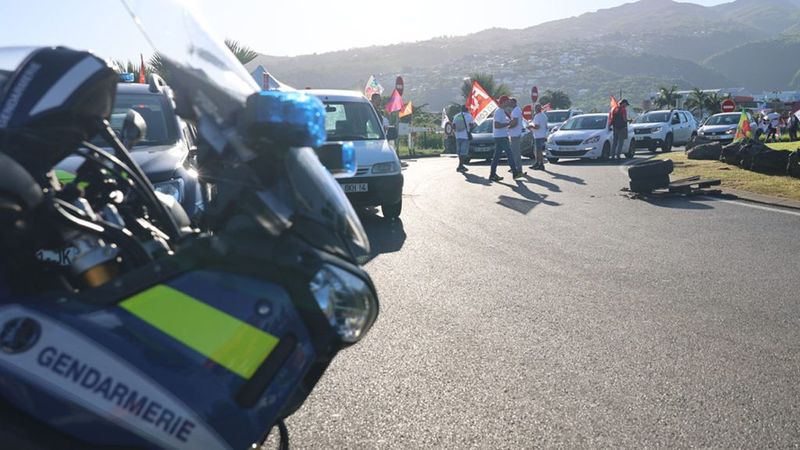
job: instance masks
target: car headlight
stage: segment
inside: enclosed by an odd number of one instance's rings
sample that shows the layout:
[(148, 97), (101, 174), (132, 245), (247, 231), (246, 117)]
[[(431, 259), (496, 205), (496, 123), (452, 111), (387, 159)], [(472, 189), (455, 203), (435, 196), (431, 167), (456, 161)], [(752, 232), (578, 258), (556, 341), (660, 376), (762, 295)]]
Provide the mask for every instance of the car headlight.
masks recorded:
[(596, 143), (600, 141), (600, 135), (598, 135), (589, 138), (585, 140), (583, 144), (592, 144)]
[(651, 133), (660, 133), (663, 129), (663, 127), (656, 127), (651, 130)]
[(551, 144), (553, 143), (553, 134), (552, 134), (548, 136), (546, 140), (546, 143)]
[(700, 130), (698, 133), (699, 136), (705, 136), (705, 132), (704, 130)]
[(372, 166), (372, 174), (383, 174), (390, 173), (399, 172), (400, 170), (399, 164), (395, 162), (388, 162), (384, 163), (377, 163)]
[(377, 300), (368, 286), (363, 280), (344, 270), (325, 263), (310, 282), (310, 288), (318, 305), (335, 331), (344, 342), (351, 343), (357, 342), (369, 329), (377, 316), (378, 310)]
[(732, 130), (728, 130), (724, 133), (730, 135), (735, 134), (737, 130), (735, 129), (730, 129)]
[(179, 178), (164, 182), (154, 183), (154, 187), (156, 191), (173, 197), (179, 203), (181, 202), (183, 197), (184, 191), (184, 180)]

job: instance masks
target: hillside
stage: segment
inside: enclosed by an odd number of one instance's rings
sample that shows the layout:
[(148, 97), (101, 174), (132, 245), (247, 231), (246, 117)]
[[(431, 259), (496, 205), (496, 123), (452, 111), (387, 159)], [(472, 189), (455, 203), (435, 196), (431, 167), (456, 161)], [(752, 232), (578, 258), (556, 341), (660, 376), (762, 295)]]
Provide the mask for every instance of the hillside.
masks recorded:
[[(432, 109), (459, 99), (459, 85), (464, 77), (476, 71), (488, 72), (512, 87), (517, 95), (524, 98), (533, 83), (544, 89), (563, 89), (579, 105), (587, 109), (607, 104), (608, 95), (621, 89), (636, 103), (660, 85), (675, 84), (680, 88), (741, 86), (755, 91), (788, 88), (800, 68), (800, 60), (786, 56), (799, 54), (793, 40), (784, 36), (800, 30), (800, 0), (740, 0), (712, 7), (666, 0), (641, 0), (636, 2), (517, 30), (495, 28), (464, 36), (438, 38), (420, 42), (362, 48), (319, 54), (290, 57), (261, 56), (249, 64), (250, 68), (263, 65), (280, 79), (296, 86), (331, 87), (361, 89), (369, 75), (374, 74), (387, 85), (399, 73), (405, 77), (409, 97), (417, 104), (429, 103)], [(759, 64), (742, 64), (750, 53)], [(770, 66), (769, 76), (757, 74)]]

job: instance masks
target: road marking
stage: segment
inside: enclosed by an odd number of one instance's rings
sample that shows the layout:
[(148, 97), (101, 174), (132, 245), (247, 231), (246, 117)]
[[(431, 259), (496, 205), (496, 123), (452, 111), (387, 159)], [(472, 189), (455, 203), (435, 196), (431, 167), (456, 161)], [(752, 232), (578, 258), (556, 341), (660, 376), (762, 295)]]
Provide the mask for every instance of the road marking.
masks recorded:
[(700, 198), (712, 201), (726, 203), (750, 208), (757, 209), (774, 212), (800, 217), (800, 212), (774, 207), (749, 203), (745, 201), (739, 200), (726, 200), (713, 197), (705, 196), (700, 196)]

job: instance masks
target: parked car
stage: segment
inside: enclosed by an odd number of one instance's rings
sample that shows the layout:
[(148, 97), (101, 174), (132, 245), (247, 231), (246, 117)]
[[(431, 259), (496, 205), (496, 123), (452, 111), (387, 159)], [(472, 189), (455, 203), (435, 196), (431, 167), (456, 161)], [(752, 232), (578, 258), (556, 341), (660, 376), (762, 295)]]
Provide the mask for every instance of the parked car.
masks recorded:
[(473, 159), (482, 159), (491, 160), (493, 156), (495, 148), (493, 133), (493, 118), (488, 118), (474, 129), (472, 132), (473, 138), (470, 142), (470, 147), (466, 162), (468, 162)]
[(584, 114), (582, 110), (576, 109), (565, 109), (563, 110), (554, 110), (546, 111), (545, 113), (548, 119), (548, 132), (551, 133), (561, 127), (566, 121), (575, 116)]
[(306, 90), (305, 92), (320, 99), (325, 106), (326, 112), (325, 123), (328, 142), (352, 142), (355, 150), (357, 169), (356, 175), (349, 178), (338, 178), (340, 185), (354, 206), (380, 206), (384, 217), (390, 219), (401, 216), (403, 178), (399, 158), (389, 142), (397, 137), (397, 130), (393, 126), (385, 133), (378, 113), (361, 92), (338, 90)]
[[(698, 136), (708, 139), (722, 142), (724, 144), (732, 142), (735, 136), (741, 116), (741, 112), (725, 113), (716, 114), (708, 118), (698, 130)], [(748, 111), (747, 115), (751, 129), (755, 131), (757, 125), (751, 114)]]
[[(150, 76), (149, 84), (127, 83), (119, 83), (110, 121), (111, 128), (120, 136), (124, 119), (129, 110), (136, 111), (146, 122), (146, 134), (131, 150), (132, 157), (145, 173), (157, 191), (174, 197), (184, 208), (190, 217), (195, 217), (205, 208), (195, 160), (196, 144), (196, 131), (176, 114), (172, 91), (159, 76)], [(75, 173), (83, 162), (83, 158), (73, 155), (57, 165), (58, 173), (68, 176)], [(95, 144), (104, 145), (104, 141), (98, 140)]]
[[(545, 148), (545, 156), (552, 164), (563, 158), (572, 158), (600, 160), (605, 160), (610, 156), (613, 139), (613, 132), (608, 129), (608, 114), (585, 114), (576, 116), (568, 120), (556, 131), (548, 137)], [(632, 133), (628, 132), (628, 138), (623, 145), (624, 155), (628, 158), (634, 158), (635, 148), (631, 139)]]
[(683, 110), (662, 110), (658, 111), (652, 111), (639, 115), (635, 120), (632, 127), (636, 148), (645, 148), (654, 153), (659, 147), (665, 152), (670, 152), (674, 145), (686, 145), (692, 137), (697, 135), (698, 123), (690, 112)]

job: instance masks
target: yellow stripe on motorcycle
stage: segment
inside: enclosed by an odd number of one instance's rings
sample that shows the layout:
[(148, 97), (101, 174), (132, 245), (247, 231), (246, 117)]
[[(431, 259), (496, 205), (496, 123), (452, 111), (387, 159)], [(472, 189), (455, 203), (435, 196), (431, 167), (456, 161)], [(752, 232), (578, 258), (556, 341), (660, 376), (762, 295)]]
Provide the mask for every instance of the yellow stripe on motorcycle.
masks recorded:
[(279, 343), (278, 338), (173, 288), (163, 285), (157, 285), (123, 301), (121, 307), (161, 331), (233, 372), (246, 379), (250, 378), (260, 365)]

